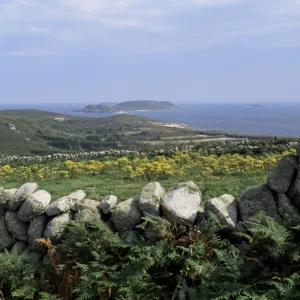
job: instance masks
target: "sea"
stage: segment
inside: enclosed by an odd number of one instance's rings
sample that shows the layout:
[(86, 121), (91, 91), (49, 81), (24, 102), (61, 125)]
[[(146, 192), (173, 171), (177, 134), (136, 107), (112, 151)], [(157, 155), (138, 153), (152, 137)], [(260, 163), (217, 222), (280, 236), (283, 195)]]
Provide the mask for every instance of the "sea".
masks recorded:
[[(261, 106), (238, 104), (177, 104), (177, 110), (153, 111), (129, 111), (128, 114), (151, 118), (157, 120), (168, 122), (184, 123), (190, 127), (205, 130), (214, 130), (233, 133), (280, 136), (300, 137), (300, 104), (277, 104)], [(114, 115), (106, 113), (84, 113), (75, 111), (82, 108), (86, 105), (0, 105), (0, 110), (9, 109), (36, 109), (45, 110), (62, 114), (67, 114), (77, 116), (86, 116), (99, 118)]]

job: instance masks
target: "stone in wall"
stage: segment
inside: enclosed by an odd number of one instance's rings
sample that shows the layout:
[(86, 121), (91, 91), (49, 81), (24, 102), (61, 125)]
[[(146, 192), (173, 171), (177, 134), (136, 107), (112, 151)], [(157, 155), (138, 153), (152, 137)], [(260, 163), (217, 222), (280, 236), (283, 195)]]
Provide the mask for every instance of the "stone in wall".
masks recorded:
[(218, 218), (222, 226), (224, 226), (224, 229), (229, 229), (231, 230), (235, 228), (237, 222), (238, 216), (238, 204), (234, 197), (231, 195), (226, 194), (216, 198), (208, 199), (205, 203), (205, 211), (210, 211), (215, 214)]
[(8, 211), (5, 216), (6, 226), (8, 230), (13, 236), (22, 241), (25, 241), (25, 243), (28, 239), (28, 231), (29, 225), (28, 223), (24, 223), (18, 220), (17, 213), (16, 211)]
[(6, 226), (5, 219), (4, 217), (0, 217), (0, 251), (4, 250), (4, 249), (12, 247), (14, 243), (13, 237), (9, 231), (8, 231)]
[(44, 212), (47, 206), (50, 204), (51, 200), (51, 195), (49, 192), (42, 190), (38, 190), (26, 199), (27, 200), (23, 203), (18, 212), (18, 219), (23, 222), (28, 222), (34, 218), (36, 216)]
[(13, 198), (17, 190), (16, 188), (12, 189), (6, 189), (0, 188), (0, 205), (7, 209), (8, 209), (8, 204)]
[(17, 252), (19, 255), (23, 253), (27, 247), (27, 243), (21, 241), (17, 241), (13, 247), (12, 250), (18, 251)]
[(125, 242), (131, 244), (137, 244), (143, 241), (144, 241), (143, 235), (142, 235), (140, 230), (136, 229), (131, 229), (133, 230), (125, 231), (121, 232), (120, 234), (120, 238)]
[(249, 188), (243, 192), (240, 198), (239, 204), (240, 214), (243, 221), (245, 221), (249, 218), (262, 211), (268, 216), (275, 218), (278, 218), (279, 216), (275, 200), (272, 192), (269, 188), (267, 184), (262, 183)]
[(101, 220), (100, 202), (99, 202), (95, 200), (88, 199), (85, 199), (78, 203), (75, 215), (75, 219), (76, 221), (85, 222), (89, 222), (95, 220)]
[(46, 208), (46, 212), (48, 216), (56, 216), (62, 213), (64, 213), (74, 208), (75, 205), (86, 197), (86, 192), (82, 190), (78, 190), (74, 192), (67, 196), (62, 197), (57, 200), (53, 202)]
[(198, 187), (192, 182), (186, 182), (180, 184), (175, 187), (170, 189), (164, 196), (161, 203), (163, 211), (163, 215), (171, 222), (186, 225), (192, 225), (195, 221), (197, 215), (198, 209), (201, 203), (201, 193)]
[(42, 215), (40, 216), (36, 216), (30, 223), (28, 231), (28, 239), (29, 247), (30, 251), (45, 253), (46, 252), (46, 248), (42, 245), (34, 241), (37, 239), (43, 238), (45, 230), (49, 221), (49, 219), (46, 215)]
[(286, 194), (282, 193), (276, 195), (277, 204), (279, 213), (281, 216), (282, 217), (292, 216), (295, 217), (300, 217), (300, 214), (298, 209), (293, 203), (287, 196)]
[(299, 159), (296, 155), (289, 155), (282, 158), (275, 167), (271, 175), (268, 177), (267, 182), (270, 189), (279, 193), (286, 193), (289, 188), (291, 184), (294, 177)]
[(159, 239), (168, 236), (166, 235), (170, 232), (171, 224), (169, 221), (163, 218), (158, 218), (152, 222), (148, 222), (144, 231), (144, 235), (146, 238), (146, 239), (150, 241), (155, 239)]
[(100, 204), (100, 210), (105, 214), (109, 214), (113, 208), (117, 205), (118, 200), (116, 196), (112, 195), (109, 195), (102, 200)]
[(12, 210), (17, 210), (30, 195), (31, 195), (38, 189), (38, 185), (35, 183), (27, 183), (23, 185), (15, 192), (15, 193), (10, 201), (8, 202), (9, 210), (14, 211)]
[(70, 211), (55, 217), (49, 222), (45, 230), (44, 235), (45, 238), (49, 238), (52, 242), (54, 244), (58, 244), (63, 238), (64, 233), (67, 226), (69, 225), (70, 221), (74, 219), (74, 211)]
[(134, 197), (118, 204), (112, 211), (112, 220), (116, 229), (120, 232), (130, 230), (132, 229), (141, 222), (142, 214), (141, 210), (139, 208), (139, 197)]
[(142, 189), (142, 190), (139, 202), (139, 207), (143, 213), (144, 215), (148, 215), (159, 216), (161, 213), (160, 208), (160, 204), (161, 200), (165, 193), (165, 189), (163, 188), (159, 182), (153, 182), (148, 184)]
[(295, 181), (293, 183), (287, 193), (288, 196), (299, 209), (300, 209), (300, 171), (298, 171)]
[(0, 205), (0, 217), (4, 217), (7, 211), (7, 209), (2, 205)]
[(22, 260), (27, 261), (33, 263), (35, 263), (39, 261), (43, 258), (43, 254), (41, 253), (30, 251), (31, 250), (27, 247), (21, 254), (20, 256)]

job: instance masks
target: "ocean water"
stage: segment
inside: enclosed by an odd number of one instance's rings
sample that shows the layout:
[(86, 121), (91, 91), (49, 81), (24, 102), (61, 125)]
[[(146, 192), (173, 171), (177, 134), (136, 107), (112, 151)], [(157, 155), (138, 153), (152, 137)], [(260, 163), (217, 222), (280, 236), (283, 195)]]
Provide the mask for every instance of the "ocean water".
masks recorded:
[[(235, 133), (258, 134), (280, 136), (291, 136), (300, 137), (300, 104), (276, 104), (265, 107), (247, 107), (241, 104), (180, 104), (176, 110), (164, 111), (136, 111), (127, 113), (167, 122), (179, 122), (195, 128), (206, 130), (215, 130)], [(0, 110), (5, 109), (30, 109), (35, 108), (59, 113), (79, 116), (102, 117), (113, 115), (104, 113), (82, 113), (73, 111), (84, 106), (60, 107), (52, 105), (6, 106), (0, 104)]]

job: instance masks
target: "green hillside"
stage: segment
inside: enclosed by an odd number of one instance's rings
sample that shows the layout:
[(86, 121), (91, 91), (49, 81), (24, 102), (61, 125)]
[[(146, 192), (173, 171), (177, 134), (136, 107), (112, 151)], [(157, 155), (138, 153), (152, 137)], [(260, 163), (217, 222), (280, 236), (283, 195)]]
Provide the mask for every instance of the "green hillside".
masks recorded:
[[(44, 154), (56, 152), (91, 151), (109, 149), (125, 149), (140, 150), (149, 149), (157, 147), (169, 147), (184, 144), (190, 144), (194, 145), (199, 141), (204, 138), (203, 131), (196, 130), (191, 128), (180, 128), (165, 126), (169, 124), (138, 116), (126, 115), (116, 115), (111, 117), (101, 118), (78, 117), (37, 110), (9, 110), (7, 111), (0, 111), (0, 128), (1, 132), (0, 147), (0, 151), (1, 155), (13, 155)], [(213, 138), (220, 135), (216, 133), (212, 133)]]
[(138, 100), (136, 101), (130, 101), (122, 102), (118, 104), (114, 105), (104, 104), (106, 103), (95, 105), (88, 105), (82, 110), (80, 111), (85, 112), (103, 113), (112, 112), (124, 111), (145, 110), (166, 110), (175, 109), (176, 107), (175, 105), (168, 101), (164, 101), (144, 100)]

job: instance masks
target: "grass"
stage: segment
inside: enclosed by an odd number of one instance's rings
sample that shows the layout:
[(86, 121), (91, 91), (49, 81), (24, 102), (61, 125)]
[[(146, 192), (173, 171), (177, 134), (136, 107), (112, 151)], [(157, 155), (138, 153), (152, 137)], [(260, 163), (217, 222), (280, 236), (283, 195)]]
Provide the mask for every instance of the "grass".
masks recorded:
[[(150, 146), (142, 143), (143, 141), (152, 142), (174, 137), (175, 139), (179, 135), (191, 139), (200, 134), (200, 131), (192, 128), (172, 128), (166, 127), (164, 122), (156, 121), (138, 116), (130, 115), (118, 115), (102, 118), (77, 117), (36, 110), (10, 110), (6, 111), (0, 111), (0, 130), (1, 134), (0, 149), (0, 155), (16, 155), (47, 154), (55, 152), (95, 151), (118, 148), (132, 150), (144, 150)], [(166, 140), (159, 144), (166, 147), (176, 144), (180, 145), (180, 140), (170, 143)], [(11, 126), (17, 128), (12, 131)], [(62, 118), (57, 121), (57, 117)]]
[[(93, 118), (85, 117), (78, 117), (37, 110), (9, 110), (7, 111), (0, 111), (0, 130), (1, 134), (0, 147), (0, 155), (20, 155), (47, 154), (55, 152), (63, 152), (96, 151), (109, 149), (146, 150), (154, 149), (158, 147), (166, 149), (186, 143), (194, 146), (198, 143), (202, 142), (203, 135), (207, 135), (205, 142), (211, 138), (216, 138), (225, 134), (215, 131), (206, 131), (189, 128), (179, 128), (165, 127), (166, 123), (138, 116), (130, 115), (117, 115), (109, 117), (98, 117)], [(227, 137), (245, 138), (249, 136), (226, 134)], [(10, 124), (14, 125), (16, 130), (10, 129)], [(255, 139), (254, 135), (251, 139)]]
[[(135, 181), (125, 178), (118, 178), (106, 175), (90, 176), (81, 176), (75, 179), (53, 180), (46, 180), (38, 183), (40, 189), (44, 189), (50, 192), (53, 200), (79, 189), (85, 190), (90, 198), (98, 200), (102, 200), (106, 196), (112, 194), (117, 196), (122, 201), (126, 200), (136, 195), (139, 195), (142, 189), (148, 182), (140, 180)], [(246, 175), (241, 176), (231, 175), (206, 178), (202, 178), (195, 176), (190, 176), (178, 177), (176, 176), (158, 180), (163, 186), (167, 190), (181, 182), (186, 181), (194, 181), (199, 187), (202, 192), (204, 200), (210, 198), (219, 196), (226, 193), (231, 194), (238, 199), (240, 195), (246, 188), (265, 181), (265, 175)], [(9, 183), (0, 184), (5, 188), (13, 188), (18, 187), (25, 182), (11, 182)]]

